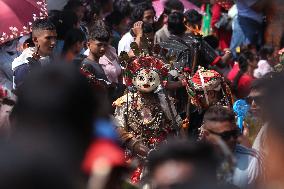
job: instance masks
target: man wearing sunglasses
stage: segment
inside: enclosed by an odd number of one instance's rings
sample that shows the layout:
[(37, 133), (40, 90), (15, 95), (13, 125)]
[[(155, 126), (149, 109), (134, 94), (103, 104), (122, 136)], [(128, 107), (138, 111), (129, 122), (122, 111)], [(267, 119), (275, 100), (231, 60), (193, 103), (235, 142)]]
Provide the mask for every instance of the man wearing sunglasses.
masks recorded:
[(206, 112), (203, 119), (204, 124), (201, 129), (200, 139), (218, 146), (218, 141), (221, 140), (225, 142), (231, 151), (236, 161), (235, 164), (233, 174), (231, 179), (233, 184), (241, 188), (247, 188), (253, 187), (256, 185), (262, 174), (261, 160), (260, 157), (256, 151), (247, 148), (239, 144), (238, 143), (238, 138), (240, 135), (239, 129), (236, 125), (235, 117), (234, 113), (230, 110), (222, 106), (211, 106)]
[(252, 147), (254, 149), (265, 155), (265, 153), (264, 144), (266, 139), (267, 125), (267, 120), (265, 120), (264, 114), (263, 110), (265, 109), (263, 106), (264, 102), (263, 98), (264, 94), (267, 89), (267, 87), (273, 78), (274, 77), (274, 73), (269, 73), (264, 76), (264, 77), (257, 79), (253, 82), (251, 87), (251, 91), (249, 95), (246, 99), (247, 103), (251, 105), (250, 111), (252, 115), (255, 119), (256, 120), (255, 124), (258, 124), (257, 123), (261, 125), (261, 128), (257, 135), (253, 144)]

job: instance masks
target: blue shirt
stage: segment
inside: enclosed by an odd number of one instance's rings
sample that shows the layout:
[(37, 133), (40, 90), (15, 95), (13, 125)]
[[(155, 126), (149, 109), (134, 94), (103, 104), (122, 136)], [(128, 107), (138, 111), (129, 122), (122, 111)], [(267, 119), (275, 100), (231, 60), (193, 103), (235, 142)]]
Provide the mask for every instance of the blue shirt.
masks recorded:
[(255, 11), (251, 8), (258, 0), (237, 0), (235, 1), (237, 6), (238, 11), (238, 15), (240, 16), (249, 18), (258, 22), (258, 23), (262, 23), (263, 21), (263, 14)]

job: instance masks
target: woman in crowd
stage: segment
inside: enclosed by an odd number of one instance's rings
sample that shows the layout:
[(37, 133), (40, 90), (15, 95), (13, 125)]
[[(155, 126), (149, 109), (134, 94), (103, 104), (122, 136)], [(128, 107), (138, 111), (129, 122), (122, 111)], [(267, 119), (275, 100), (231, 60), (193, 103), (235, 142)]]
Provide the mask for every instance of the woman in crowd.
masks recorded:
[(236, 97), (239, 98), (245, 98), (249, 94), (252, 81), (254, 80), (253, 73), (257, 66), (257, 60), (255, 56), (252, 52), (248, 51), (241, 53), (239, 57), (238, 62), (235, 63), (232, 69), (229, 73), (227, 77), (231, 82), (231, 86)]

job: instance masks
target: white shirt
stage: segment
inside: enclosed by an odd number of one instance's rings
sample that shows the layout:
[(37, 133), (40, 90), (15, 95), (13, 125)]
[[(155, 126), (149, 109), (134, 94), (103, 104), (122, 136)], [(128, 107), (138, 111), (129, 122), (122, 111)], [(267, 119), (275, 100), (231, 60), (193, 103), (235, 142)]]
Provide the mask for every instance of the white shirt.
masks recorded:
[(134, 37), (129, 33), (131, 32), (128, 32), (124, 35), (123, 36), (119, 42), (118, 47), (118, 54), (119, 56), (121, 52), (124, 51), (128, 53), (131, 49), (131, 47), (130, 46), (133, 41), (134, 43)]
[(233, 177), (233, 184), (241, 188), (250, 188), (254, 186), (259, 178), (261, 177), (262, 173), (262, 160), (260, 155), (255, 150), (247, 148), (243, 146), (239, 145), (237, 145), (234, 153), (236, 160), (236, 165)]
[(258, 63), (258, 68), (254, 70), (254, 77), (256, 78), (260, 78), (264, 76), (266, 74), (273, 71), (273, 69), (270, 65), (267, 60), (260, 60)]
[[(28, 58), (33, 56), (34, 48), (32, 47), (25, 49), (22, 53), (21, 55), (14, 59), (14, 61), (12, 63), (12, 69), (14, 72), (17, 68), (18, 67), (29, 62), (27, 59), (28, 59)], [(49, 63), (50, 61), (50, 57), (48, 56), (46, 57), (40, 57), (39, 62), (40, 60), (41, 65), (45, 65)], [(17, 88), (16, 87), (16, 85), (14, 79), (15, 79), (13, 75), (13, 89)]]
[(257, 136), (254, 141), (252, 148), (256, 150), (261, 153), (263, 153), (265, 149), (264, 150), (264, 145), (266, 134), (266, 132), (268, 124), (269, 123), (265, 123), (261, 128), (257, 135)]

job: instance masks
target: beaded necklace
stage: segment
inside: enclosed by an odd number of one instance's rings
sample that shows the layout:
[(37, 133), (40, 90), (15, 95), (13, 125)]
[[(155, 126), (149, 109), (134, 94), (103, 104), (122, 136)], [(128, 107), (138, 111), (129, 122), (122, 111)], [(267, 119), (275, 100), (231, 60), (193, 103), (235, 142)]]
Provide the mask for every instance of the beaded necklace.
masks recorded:
[(129, 120), (129, 124), (133, 134), (138, 138), (142, 139), (145, 145), (149, 146), (150, 147), (155, 145), (155, 143), (158, 143), (165, 138), (165, 134), (169, 132), (168, 131), (167, 129), (163, 124), (165, 123), (165, 119), (166, 119), (162, 110), (159, 103), (159, 100), (155, 98), (149, 99), (145, 98), (138, 94), (133, 100), (130, 107)]

